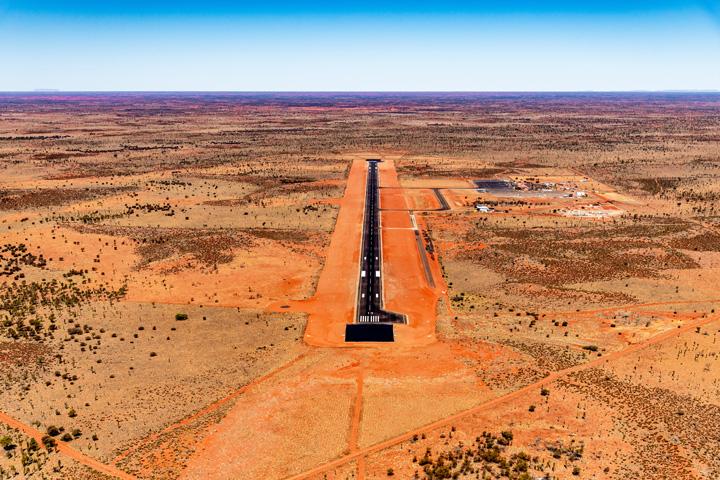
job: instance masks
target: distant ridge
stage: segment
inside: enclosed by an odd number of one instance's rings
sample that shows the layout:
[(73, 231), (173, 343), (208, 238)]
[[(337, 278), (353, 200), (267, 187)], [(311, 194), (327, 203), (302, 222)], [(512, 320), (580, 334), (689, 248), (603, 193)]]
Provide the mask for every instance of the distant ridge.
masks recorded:
[(693, 90), (662, 90), (658, 92), (660, 93), (716, 93), (720, 92), (720, 90), (716, 89), (697, 89)]

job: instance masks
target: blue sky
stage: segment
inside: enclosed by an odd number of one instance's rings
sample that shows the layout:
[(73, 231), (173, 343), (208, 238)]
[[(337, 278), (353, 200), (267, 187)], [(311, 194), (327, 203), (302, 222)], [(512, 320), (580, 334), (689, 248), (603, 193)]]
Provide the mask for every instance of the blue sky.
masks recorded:
[(12, 91), (50, 88), (64, 90), (175, 90), (268, 91), (276, 90), (363, 91), (523, 91), (720, 89), (720, 1), (517, 1), (386, 1), (244, 2), (225, 0), (187, 1), (126, 0), (90, 1), (0, 0), (0, 90)]

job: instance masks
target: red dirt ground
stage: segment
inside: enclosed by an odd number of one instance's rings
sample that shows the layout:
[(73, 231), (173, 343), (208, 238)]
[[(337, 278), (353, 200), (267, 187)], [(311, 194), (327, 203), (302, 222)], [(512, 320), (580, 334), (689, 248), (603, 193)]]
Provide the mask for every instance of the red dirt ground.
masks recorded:
[[(408, 315), (408, 325), (400, 325), (395, 328), (395, 345), (421, 345), (434, 342), (436, 304), (440, 295), (439, 288), (431, 289), (426, 281), (407, 206), (392, 160), (385, 160), (380, 167), (380, 185), (387, 188), (381, 189), (381, 212), (385, 308)], [(356, 159), (352, 165), (324, 267), (314, 297), (307, 301), (290, 302), (290, 309), (308, 312), (309, 318), (304, 340), (308, 345), (341, 347), (348, 346), (344, 340), (345, 324), (352, 323), (355, 309), (364, 201), (364, 193), (366, 178), (366, 163), (364, 159)], [(436, 262), (431, 260), (433, 275), (437, 283), (441, 280)], [(274, 304), (271, 308), (277, 311), (289, 311), (278, 304)], [(382, 211), (387, 209), (399, 211)]]

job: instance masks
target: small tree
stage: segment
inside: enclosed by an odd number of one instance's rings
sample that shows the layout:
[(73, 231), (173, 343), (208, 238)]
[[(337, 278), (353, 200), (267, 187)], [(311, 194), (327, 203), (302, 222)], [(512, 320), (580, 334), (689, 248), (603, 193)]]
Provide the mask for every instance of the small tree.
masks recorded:
[(16, 447), (15, 446), (13, 442), (11, 437), (7, 435), (3, 435), (5, 436), (0, 437), (0, 447), (4, 448), (6, 450), (11, 450)]
[(27, 447), (30, 452), (32, 452), (37, 451), (39, 448), (39, 446), (35, 438), (31, 438), (29, 439)]
[(55, 448), (56, 444), (57, 444), (55, 440), (55, 439), (48, 435), (46, 435), (42, 437), (42, 442), (45, 447), (49, 450)]

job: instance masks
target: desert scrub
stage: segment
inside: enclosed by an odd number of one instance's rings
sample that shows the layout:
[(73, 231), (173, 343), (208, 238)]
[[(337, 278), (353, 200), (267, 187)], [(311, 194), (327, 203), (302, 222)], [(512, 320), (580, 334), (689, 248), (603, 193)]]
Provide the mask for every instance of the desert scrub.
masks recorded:
[[(544, 462), (538, 457), (533, 457), (522, 451), (510, 454), (506, 450), (512, 444), (513, 434), (509, 431), (504, 431), (498, 436), (484, 431), (471, 445), (463, 446), (461, 443), (447, 451), (434, 454), (429, 447), (420, 459), (414, 457), (412, 463), (421, 467), (426, 479), (474, 478), (482, 474), (484, 479), (486, 474), (493, 478), (506, 478), (514, 480), (529, 480), (533, 478), (538, 478), (545, 468)], [(415, 478), (421, 478), (416, 474)]]
[(83, 288), (71, 279), (61, 281), (44, 279), (36, 282), (15, 282), (0, 285), (0, 335), (15, 339), (22, 338), (40, 339), (39, 335), (47, 325), (49, 330), (54, 330), (55, 312), (74, 308), (90, 301), (104, 300), (112, 302), (124, 297), (127, 289), (125, 285), (116, 290), (102, 286), (94, 288)]

